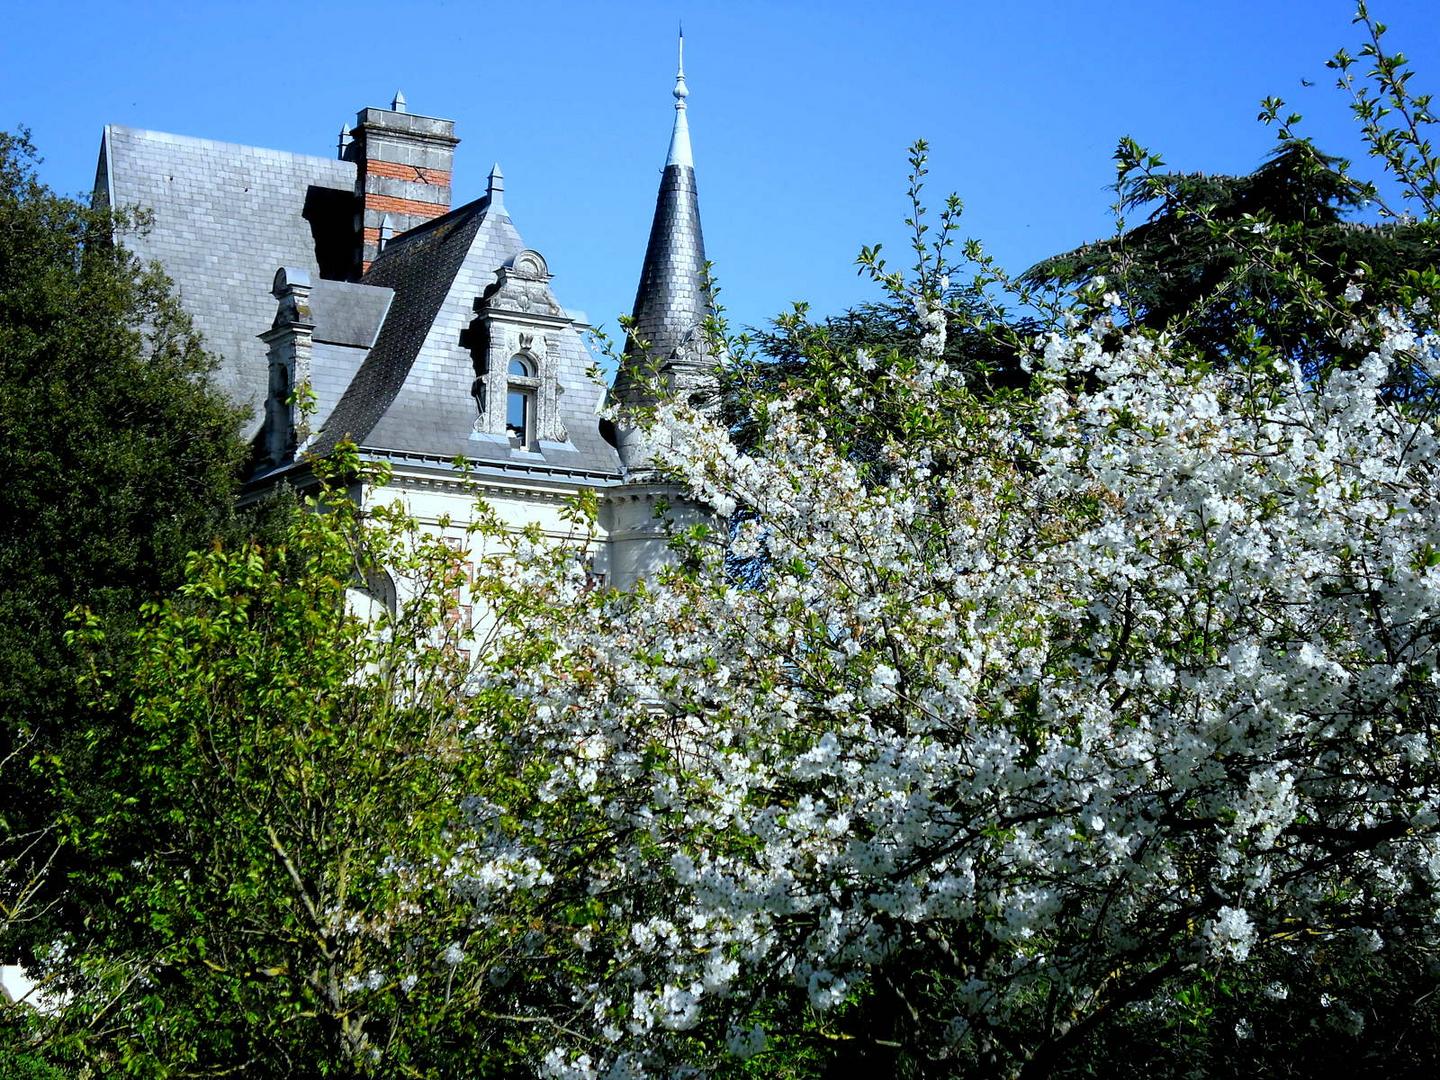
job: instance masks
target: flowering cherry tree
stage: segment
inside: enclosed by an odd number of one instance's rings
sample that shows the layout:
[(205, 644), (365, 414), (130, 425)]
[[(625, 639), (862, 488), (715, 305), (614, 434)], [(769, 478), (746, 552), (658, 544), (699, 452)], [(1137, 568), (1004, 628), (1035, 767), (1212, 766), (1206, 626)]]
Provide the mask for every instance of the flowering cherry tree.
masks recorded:
[[(1429, 407), (1393, 403), (1385, 388), (1395, 366), (1433, 373), (1440, 349), (1427, 303), (1353, 322), (1350, 341), (1370, 343), (1364, 363), (1314, 381), (1264, 356), (1221, 372), (1188, 365), (1163, 336), (1126, 332), (1107, 317), (1051, 334), (1034, 353), (1031, 393), (983, 403), (940, 361), (946, 324), (935, 292), (917, 292), (925, 335), (910, 355), (836, 357), (825, 406), (803, 409), (798, 396), (772, 403), (761, 453), (738, 454), (724, 429), (680, 406), (657, 421), (661, 458), (719, 518), (747, 509), (730, 554), (763, 555), (763, 581), (737, 581), (698, 527), (677, 570), (631, 596), (589, 594), (573, 564), (528, 544), (492, 588), (532, 599), (521, 655), (485, 676), (526, 702), (526, 722), (474, 736), (536, 778), (533, 803), (505, 808), (507, 857), (593, 901), (571, 934), (582, 974), (545, 1069), (554, 1076), (643, 1075), (759, 1054), (796, 1029), (806, 1005), (821, 1016), (883, 992), (899, 1002), (906, 1041), (936, 1056), (985, 1054), (1006, 1069), (1042, 1073), (1101, 1017), (1158, 998), (1188, 972), (1269, 965), (1316, 946), (1362, 954), (1434, 936), (1440, 863), (1436, 721), (1440, 624), (1440, 445)], [(826, 435), (826, 411), (905, 417), (878, 460), (857, 463)]]

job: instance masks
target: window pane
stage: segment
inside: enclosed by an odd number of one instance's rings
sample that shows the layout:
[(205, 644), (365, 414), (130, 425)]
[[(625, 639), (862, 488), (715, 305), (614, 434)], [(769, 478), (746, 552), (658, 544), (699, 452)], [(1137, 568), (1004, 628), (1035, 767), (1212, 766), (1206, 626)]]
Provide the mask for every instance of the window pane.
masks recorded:
[(522, 391), (512, 389), (507, 395), (507, 433), (522, 440), (526, 439), (528, 434), (530, 403), (529, 395)]
[(517, 356), (510, 360), (508, 370), (509, 374), (524, 377), (532, 377), (532, 371), (527, 361), (522, 358)]

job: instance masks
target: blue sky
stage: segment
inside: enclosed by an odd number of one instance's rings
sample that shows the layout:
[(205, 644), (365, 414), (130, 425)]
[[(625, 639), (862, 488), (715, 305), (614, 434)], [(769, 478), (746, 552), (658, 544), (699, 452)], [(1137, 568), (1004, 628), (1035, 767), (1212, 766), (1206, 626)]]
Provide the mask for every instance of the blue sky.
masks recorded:
[[(708, 248), (732, 319), (761, 324), (799, 298), (828, 313), (875, 295), (853, 268), (859, 246), (878, 241), (902, 256), (906, 146), (919, 136), (932, 143), (931, 206), (952, 189), (966, 201), (964, 233), (980, 238), (1011, 270), (1107, 233), (1111, 153), (1120, 135), (1132, 135), (1178, 168), (1245, 172), (1261, 162), (1274, 137), (1253, 120), (1261, 97), (1278, 94), (1307, 116), (1306, 129), (1331, 151), (1359, 155), (1355, 128), (1323, 62), (1339, 47), (1359, 45), (1349, 0), (907, 2), (557, 3), (370, 2), (285, 4), (4, 2), (0, 52), (0, 126), (29, 125), (46, 160), (41, 175), (62, 192), (89, 190), (102, 125), (111, 122), (322, 155), (332, 154), (339, 128), (365, 105), (386, 105), (401, 87), (413, 111), (457, 120), (456, 202), (479, 196), (491, 161), (500, 160), (507, 178), (506, 202), (527, 242), (547, 256), (561, 301), (610, 326), (632, 300), (670, 130), (676, 22), (684, 19), (690, 116)], [(1392, 26), (1389, 41), (1416, 61), (1416, 87), (1440, 90), (1440, 4), (1432, 0), (1374, 0), (1374, 13)]]

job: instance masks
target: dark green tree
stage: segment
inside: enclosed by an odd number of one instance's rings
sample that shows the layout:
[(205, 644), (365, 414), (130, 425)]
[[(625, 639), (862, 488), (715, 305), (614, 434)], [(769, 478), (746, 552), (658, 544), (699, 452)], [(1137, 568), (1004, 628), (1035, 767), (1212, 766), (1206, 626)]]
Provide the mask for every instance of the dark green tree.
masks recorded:
[(132, 623), (143, 601), (170, 591), (179, 581), (186, 553), (234, 527), (233, 498), (245, 448), (238, 435), (238, 415), (205, 380), (212, 361), (159, 269), (146, 266), (113, 241), (118, 230), (144, 224), (126, 212), (91, 207), (51, 191), (36, 177), (37, 154), (24, 131), (0, 136), (0, 432), (0, 581), (0, 759), (13, 755), (0, 796), (0, 844), (23, 845), (30, 859), (49, 863), (48, 885), (30, 897), (26, 919), (3, 920), (0, 948), (7, 960), (81, 911), (79, 897), (62, 890), (73, 850), (56, 824), (62, 817), (85, 828), (95, 763), (117, 752), (125, 732), (85, 705), (76, 688), (78, 660), (64, 643), (67, 613), (81, 605), (116, 630)]
[[(1369, 303), (1394, 298), (1416, 272), (1435, 265), (1440, 235), (1433, 220), (1400, 217), (1373, 222), (1362, 217), (1376, 196), (1374, 188), (1351, 177), (1347, 160), (1322, 152), (1306, 139), (1295, 137), (1284, 124), (1278, 149), (1258, 168), (1247, 175), (1166, 172), (1162, 161), (1126, 138), (1117, 150), (1119, 231), (1116, 236), (1047, 258), (1021, 275), (1020, 284), (1035, 289), (1069, 289), (1103, 278), (1099, 292), (1114, 291), (1131, 322), (1176, 335), (1209, 362), (1219, 363), (1257, 341), (1277, 357), (1296, 360), (1308, 370), (1336, 355), (1334, 344), (1347, 313), (1333, 302), (1355, 283)], [(1145, 212), (1143, 223), (1125, 229), (1125, 216)], [(1276, 102), (1264, 114), (1273, 120)]]
[[(147, 604), (131, 640), (135, 661), (118, 681), (97, 669), (94, 690), (128, 718), (136, 735), (101, 783), (111, 801), (97, 843), (102, 867), (112, 839), (147, 832), (153, 843), (120, 872), (92, 883), (104, 899), (51, 968), (72, 995), (57, 1040), (103, 1074), (145, 1076), (455, 1076), (454, 1054), (477, 1076), (489, 1044), (470, 1012), (490, 981), (472, 956), (489, 954), (490, 936), (474, 928), (466, 903), (453, 897), (449, 877), (462, 865), (446, 842), (459, 825), (461, 798), (478, 791), (487, 770), (465, 753), (464, 735), (487, 700), (464, 693), (469, 667), (458, 647), (465, 632), (451, 597), (465, 574), (458, 555), (396, 510), (371, 509), (364, 520), (342, 488), (288, 521), (267, 544), (246, 541), (191, 555), (185, 581), (170, 600)], [(91, 619), (71, 639), (102, 651), (110, 637)], [(367, 593), (362, 583), (384, 579), (390, 588)]]

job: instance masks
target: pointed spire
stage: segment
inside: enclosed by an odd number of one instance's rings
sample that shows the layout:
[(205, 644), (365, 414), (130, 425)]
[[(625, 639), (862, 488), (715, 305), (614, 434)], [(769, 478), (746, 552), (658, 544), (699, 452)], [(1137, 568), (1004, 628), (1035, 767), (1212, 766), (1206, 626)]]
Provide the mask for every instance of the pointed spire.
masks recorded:
[(678, 60), (676, 82), (673, 92), (676, 113), (668, 155), (666, 164), (693, 167), (693, 162), (686, 109), (686, 99), (689, 93), (686, 85), (683, 64), (683, 25), (680, 30), (678, 42)]
[(496, 161), (489, 174), (487, 192), (489, 212), (509, 215), (503, 203), (504, 187), (504, 178), (500, 165)]
[(406, 99), (402, 91), (397, 89), (391, 105), (391, 111), (403, 113), (407, 111), (407, 104)]
[[(614, 397), (623, 406), (653, 405), (655, 392), (693, 396), (712, 381), (716, 364), (705, 337), (705, 323), (713, 312), (687, 121), (682, 37), (680, 66), (675, 87), (676, 119), (667, 162), (662, 174), (652, 226), (633, 311), (633, 330), (615, 380)], [(643, 471), (652, 457), (639, 430), (617, 423), (618, 447), (623, 465), (629, 471)]]
[(342, 123), (338, 138), (337, 150), (339, 159), (344, 159), (346, 148), (350, 140), (350, 131), (347, 124)]

